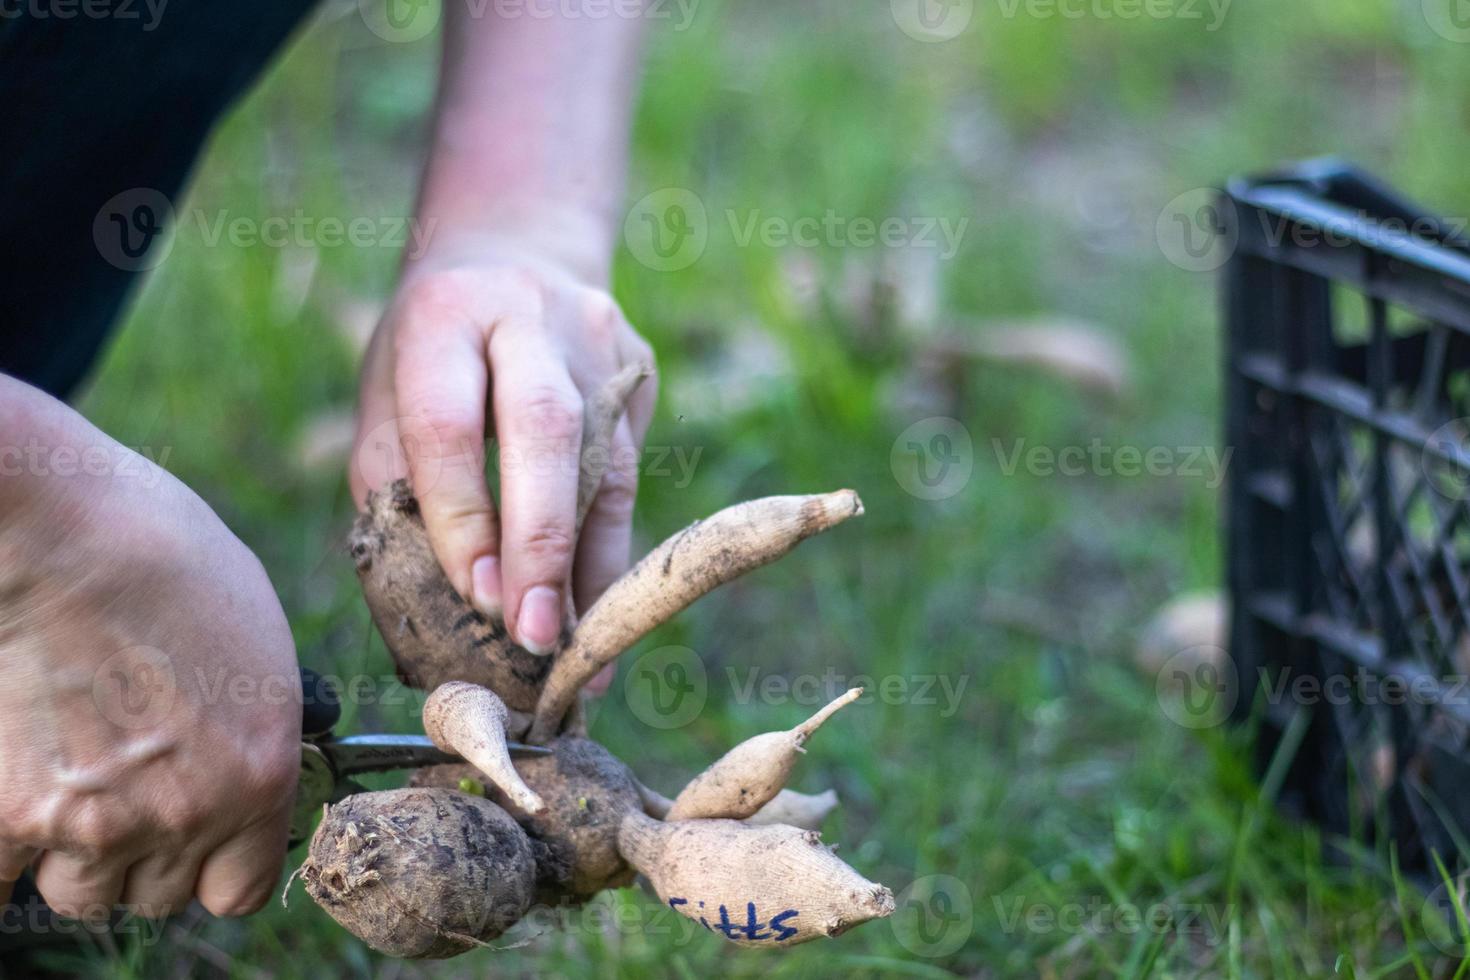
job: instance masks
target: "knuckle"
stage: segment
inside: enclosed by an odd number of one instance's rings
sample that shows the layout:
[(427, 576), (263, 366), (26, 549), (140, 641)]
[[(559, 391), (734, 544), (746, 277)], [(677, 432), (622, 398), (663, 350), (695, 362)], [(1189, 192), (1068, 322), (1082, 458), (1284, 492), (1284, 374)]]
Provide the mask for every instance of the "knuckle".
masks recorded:
[(535, 318), (539, 318), (545, 310), (545, 283), (543, 275), (531, 266), (510, 263), (497, 269), (487, 277), (487, 284), (493, 296), (497, 312)]
[(472, 468), (483, 464), (483, 451), (476, 421), (455, 411), (452, 407), (422, 399), (416, 399), (405, 405), (406, 415), (399, 419), (400, 435), (410, 469), (414, 470), (430, 462), (440, 465), (459, 459)]
[(176, 838), (188, 838), (208, 824), (212, 815), (212, 808), (197, 797), (188, 793), (179, 792), (168, 794), (161, 803), (156, 818), (161, 830), (168, 836)]
[(472, 495), (453, 492), (442, 492), (422, 501), (426, 511), (425, 518), (428, 524), (431, 541), (453, 548), (460, 536), (468, 534), (476, 539), (474, 546), (479, 546), (479, 538), (494, 533), (494, 512), (487, 499)]
[(129, 827), (115, 812), (106, 808), (94, 800), (81, 803), (73, 808), (68, 824), (66, 838), (71, 850), (86, 856), (99, 856), (112, 851), (128, 839)]
[(544, 284), (542, 274), (532, 266), (523, 264), (513, 263), (503, 267), (500, 276), (500, 286), (505, 291), (523, 293), (528, 297), (541, 295)]
[(593, 290), (584, 295), (583, 312), (587, 327), (594, 340), (606, 344), (611, 344), (620, 329), (626, 327), (626, 321), (620, 306), (612, 296), (600, 290)]
[(616, 466), (609, 468), (603, 475), (599, 489), (593, 503), (593, 510), (600, 519), (621, 522), (631, 521), (636, 501), (637, 489), (637, 475), (624, 467)]
[(538, 567), (564, 568), (569, 565), (575, 549), (575, 538), (570, 527), (559, 525), (546, 524), (532, 530), (523, 541), (521, 550), (523, 555)]
[(517, 407), (516, 412), (520, 426), (529, 437), (557, 443), (574, 442), (580, 439), (582, 423), (582, 406), (576, 395), (548, 386), (539, 386), (529, 391)]
[(250, 915), (260, 910), (267, 903), (269, 891), (256, 886), (255, 888), (236, 891), (221, 895), (205, 895), (200, 897), (200, 903), (211, 915), (221, 918), (237, 918)]
[(275, 752), (247, 764), (243, 775), (242, 786), (251, 799), (259, 801), (267, 808), (275, 809), (294, 792), (299, 773), (299, 760), (294, 754)]
[(438, 444), (444, 444), (468, 433), (471, 423), (468, 419), (443, 403), (425, 398), (413, 398), (404, 406), (408, 413), (399, 423), (401, 429), (410, 430), (411, 434), (432, 439)]
[(402, 313), (402, 327), (395, 339), (395, 343), (402, 343), (401, 333), (414, 331), (416, 325), (434, 321), (446, 315), (454, 315), (463, 311), (467, 298), (466, 285), (460, 276), (450, 273), (439, 273), (415, 279), (404, 286), (400, 298)]

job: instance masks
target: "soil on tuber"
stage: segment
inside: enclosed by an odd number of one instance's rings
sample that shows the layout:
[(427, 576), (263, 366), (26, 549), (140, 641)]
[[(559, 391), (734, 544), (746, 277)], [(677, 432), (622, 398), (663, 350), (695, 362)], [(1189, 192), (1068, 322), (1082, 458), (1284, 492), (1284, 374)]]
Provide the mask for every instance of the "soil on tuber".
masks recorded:
[(411, 687), (431, 689), (453, 680), (468, 681), (492, 689), (508, 707), (521, 711), (533, 709), (552, 662), (515, 645), (502, 622), (487, 619), (454, 590), (433, 552), (416, 499), (406, 480), (400, 480), (368, 496), (366, 509), (355, 522), (348, 543), (372, 618), (393, 657), (400, 678)]
[[(629, 885), (634, 874), (618, 852), (617, 837), (622, 818), (629, 811), (642, 809), (642, 799), (636, 779), (627, 767), (598, 743), (584, 738), (563, 736), (547, 744), (553, 754), (515, 760), (516, 767), (527, 785), (545, 802), (545, 809), (534, 814), (520, 810), (498, 787), (486, 782), (486, 792), (519, 819), (527, 832), (547, 847), (553, 859), (560, 861), (565, 870), (560, 876), (552, 875), (552, 890), (571, 901), (580, 902), (608, 888)], [(423, 770), (413, 776), (416, 785), (456, 787), (462, 779), (482, 776), (471, 766), (446, 765)]]
[(537, 845), (502, 808), (488, 800), (448, 790), (408, 788), (353, 795), (328, 809), (312, 839), (307, 860), (298, 872), (310, 896), (338, 922), (381, 953), (404, 958), (446, 958), (490, 942), (520, 920), (531, 907), (538, 877)]

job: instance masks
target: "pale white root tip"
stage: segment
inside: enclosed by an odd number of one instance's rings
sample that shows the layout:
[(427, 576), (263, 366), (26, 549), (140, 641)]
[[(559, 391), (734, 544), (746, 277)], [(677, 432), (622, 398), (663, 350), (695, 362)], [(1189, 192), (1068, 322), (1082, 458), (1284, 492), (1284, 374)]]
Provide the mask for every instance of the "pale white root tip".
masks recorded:
[(806, 721), (792, 730), (799, 742), (808, 738), (834, 714), (843, 707), (861, 697), (864, 691), (863, 687), (856, 687), (849, 690), (831, 702)]

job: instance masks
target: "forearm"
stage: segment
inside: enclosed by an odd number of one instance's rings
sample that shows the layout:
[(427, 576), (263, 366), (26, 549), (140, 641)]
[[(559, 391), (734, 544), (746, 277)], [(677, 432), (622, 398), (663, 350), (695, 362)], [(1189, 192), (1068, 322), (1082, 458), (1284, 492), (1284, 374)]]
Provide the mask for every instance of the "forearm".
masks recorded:
[(438, 253), (483, 236), (515, 238), (561, 262), (589, 282), (605, 282), (623, 189), (629, 127), (637, 79), (642, 17), (535, 16), (519, 6), (520, 16), (497, 15), (495, 4), (485, 5), (482, 17), (471, 16), (469, 3), (447, 4), (446, 38), (433, 141), (419, 201), (419, 224), (429, 239), (428, 253)]
[[(179, 486), (162, 469), (108, 436), (68, 405), (19, 380), (0, 374), (0, 578), (6, 567), (38, 567), (51, 559), (50, 549), (63, 545), (80, 550), (132, 544), (125, 528), (112, 519), (125, 512), (140, 495), (175, 502)], [(165, 519), (153, 529), (171, 526)]]

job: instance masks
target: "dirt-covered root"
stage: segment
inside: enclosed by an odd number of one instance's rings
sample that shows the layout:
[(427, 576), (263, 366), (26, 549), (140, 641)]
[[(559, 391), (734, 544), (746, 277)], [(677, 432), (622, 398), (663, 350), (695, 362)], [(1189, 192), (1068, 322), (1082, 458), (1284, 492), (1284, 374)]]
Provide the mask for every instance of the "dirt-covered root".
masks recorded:
[[(783, 788), (768, 802), (743, 822), (750, 825), (782, 824), (810, 830), (820, 830), (826, 819), (838, 806), (839, 800), (835, 790), (829, 789), (815, 796)], [(656, 819), (665, 820), (673, 806), (673, 801), (646, 786), (639, 784), (644, 813)]]
[(662, 543), (613, 584), (583, 617), (566, 648), (558, 655), (536, 707), (530, 740), (538, 742), (554, 737), (579, 690), (605, 666), (644, 635), (711, 589), (784, 555), (803, 540), (864, 512), (856, 492), (844, 490), (822, 495), (773, 497), (734, 505), (690, 526)]
[(411, 788), (354, 795), (329, 808), (310, 844), (309, 856), (299, 872), (311, 897), (340, 924), (381, 953), (403, 958), (446, 958), (494, 940), (522, 918), (532, 904), (538, 873), (535, 846), (519, 825), (500, 807), (485, 799), (450, 791)]
[(546, 805), (523, 781), (513, 765), (507, 745), (506, 729), (508, 713), (502, 701), (490, 690), (467, 682), (453, 681), (436, 688), (426, 701), (423, 711), (424, 731), (438, 748), (460, 756), (476, 767), (522, 811), (533, 814), (542, 812)]
[(867, 880), (835, 856), (816, 832), (781, 825), (755, 826), (731, 820), (702, 820), (662, 823), (637, 810), (625, 817), (618, 840), (624, 857), (650, 881), (659, 898), (673, 909), (741, 945), (763, 947), (786, 946), (841, 933), (865, 921), (892, 914), (895, 900), (889, 889)]
[(599, 488), (603, 474), (611, 463), (611, 447), (615, 431), (625, 412), (627, 401), (652, 372), (649, 365), (634, 363), (624, 367), (585, 402), (576, 517), (576, 528), (579, 532)]
[(540, 814), (517, 813), (514, 806), (509, 807), (531, 836), (542, 842), (567, 869), (566, 879), (548, 884), (574, 899), (586, 899), (607, 888), (628, 885), (635, 876), (618, 852), (617, 837), (623, 815), (642, 806), (635, 779), (629, 768), (600, 745), (589, 739), (565, 736), (547, 743), (553, 755), (516, 759), (516, 767), (528, 786), (547, 804)]
[(676, 798), (666, 818), (671, 821), (704, 818), (744, 819), (752, 816), (776, 797), (788, 780), (806, 741), (833, 713), (861, 696), (863, 688), (853, 688), (831, 702), (805, 722), (791, 730), (765, 733), (742, 742), (692, 780)]
[(517, 772), (547, 807), (539, 815), (523, 812), (479, 770), (467, 764), (441, 765), (418, 770), (412, 777), (412, 785), (467, 792), (484, 792), (510, 812), (534, 840), (544, 845), (550, 857), (542, 859), (545, 891), (552, 898), (568, 896), (581, 901), (604, 889), (629, 884), (634, 874), (618, 853), (617, 834), (624, 813), (642, 807), (638, 784), (629, 769), (597, 743), (583, 738), (563, 736), (550, 743), (553, 755), (516, 759)]
[(349, 541), (361, 586), (373, 619), (391, 653), (400, 676), (410, 686), (431, 690), (450, 680), (466, 680), (491, 689), (510, 708), (525, 712), (533, 708), (552, 663), (513, 644), (502, 622), (482, 616), (453, 588), (432, 550), (418, 505), (406, 480), (399, 480), (368, 496), (367, 507), (354, 524)]

